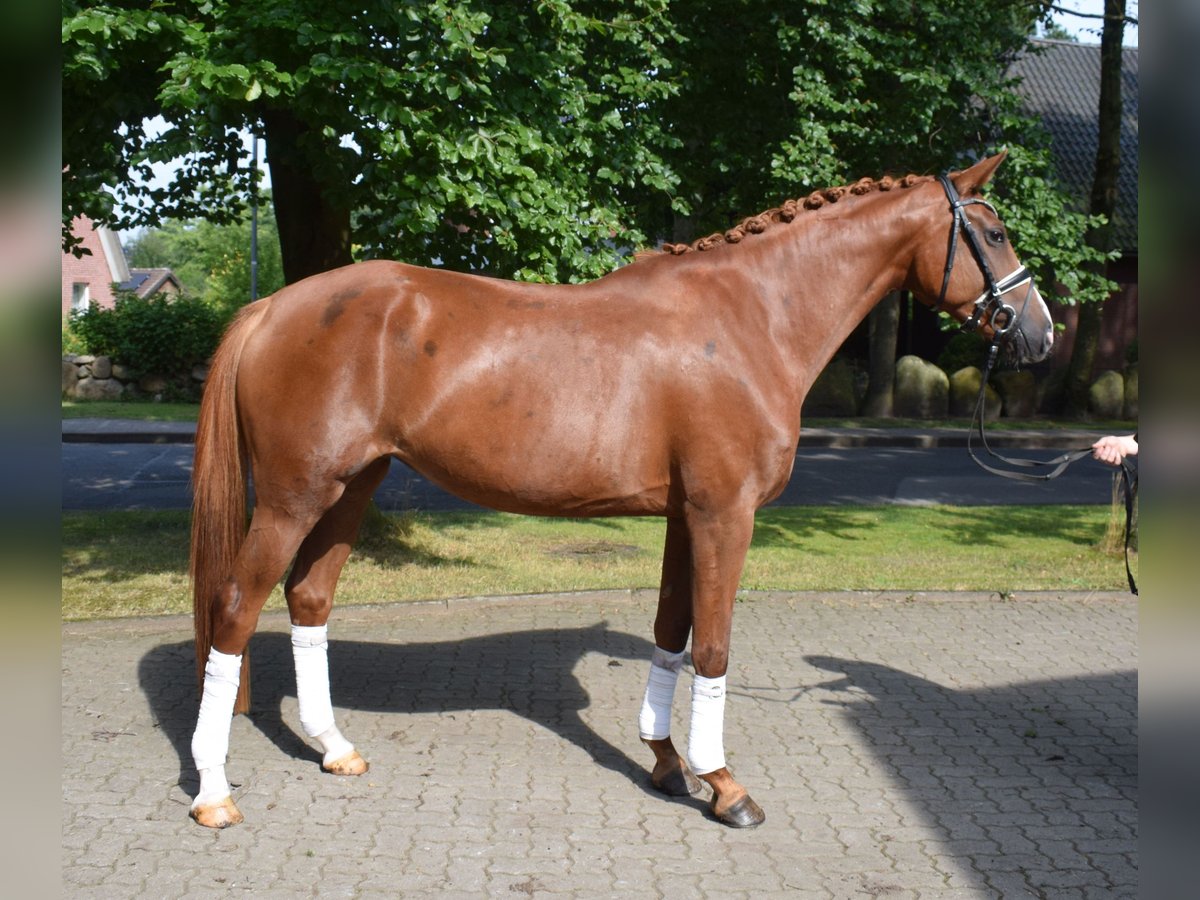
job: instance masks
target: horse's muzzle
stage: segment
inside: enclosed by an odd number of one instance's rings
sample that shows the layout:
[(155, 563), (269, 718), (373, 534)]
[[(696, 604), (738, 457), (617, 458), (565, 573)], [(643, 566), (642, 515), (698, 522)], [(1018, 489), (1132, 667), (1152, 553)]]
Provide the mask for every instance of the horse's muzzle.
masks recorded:
[(1015, 322), (1008, 334), (1008, 353), (1014, 357), (1016, 362), (1031, 364), (1039, 362), (1047, 358), (1053, 348), (1054, 340), (1054, 326), (1047, 306), (1036, 287), (1031, 286), (1029, 293), (1020, 306)]

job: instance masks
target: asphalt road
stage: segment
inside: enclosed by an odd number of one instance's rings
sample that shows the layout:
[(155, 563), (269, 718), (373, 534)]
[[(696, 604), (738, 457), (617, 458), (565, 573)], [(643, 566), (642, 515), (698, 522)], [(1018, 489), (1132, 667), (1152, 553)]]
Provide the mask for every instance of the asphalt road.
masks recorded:
[[(962, 447), (829, 447), (798, 450), (792, 480), (776, 505), (878, 504), (927, 505), (1109, 504), (1111, 497), (1112, 469), (1087, 459), (1075, 465), (1062, 477), (1052, 482), (1031, 484), (1010, 481), (979, 470)], [(62, 510), (184, 509), (190, 507), (190, 479), (193, 447), (189, 444), (62, 443)], [(449, 494), (397, 461), (375, 497), (384, 511), (469, 509), (475, 507)], [(1060, 450), (1023, 450), (1017, 455), (1046, 459), (1057, 455)]]

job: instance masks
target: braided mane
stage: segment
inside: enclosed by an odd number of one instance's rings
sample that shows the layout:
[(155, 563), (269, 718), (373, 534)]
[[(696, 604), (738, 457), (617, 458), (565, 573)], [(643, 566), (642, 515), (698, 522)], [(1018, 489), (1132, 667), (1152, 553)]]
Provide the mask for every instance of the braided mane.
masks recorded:
[(760, 234), (776, 223), (790, 223), (804, 210), (814, 210), (839, 200), (847, 195), (862, 195), (875, 191), (885, 192), (897, 188), (906, 188), (932, 180), (931, 176), (909, 174), (900, 178), (884, 177), (878, 180), (863, 178), (852, 184), (818, 190), (801, 199), (789, 199), (779, 207), (766, 210), (754, 216), (748, 217), (735, 226), (723, 232), (716, 232), (688, 243), (663, 243), (659, 251), (649, 250), (638, 252), (636, 259), (664, 254), (679, 256), (692, 251), (706, 251), (723, 244), (738, 244), (749, 234)]

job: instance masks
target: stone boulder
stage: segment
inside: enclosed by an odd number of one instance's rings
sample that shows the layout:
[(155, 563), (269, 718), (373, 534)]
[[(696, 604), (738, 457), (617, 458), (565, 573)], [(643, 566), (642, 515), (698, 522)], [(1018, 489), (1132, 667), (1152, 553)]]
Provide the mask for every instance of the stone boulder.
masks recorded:
[(1138, 384), (1138, 365), (1134, 363), (1127, 368), (1124, 378), (1124, 402), (1122, 418), (1129, 419), (1137, 419), (1139, 415)]
[(1101, 373), (1093, 382), (1089, 390), (1089, 410), (1098, 417), (1116, 419), (1121, 418), (1125, 403), (1124, 388), (1125, 384), (1123, 376), (1120, 372), (1110, 370)]
[[(969, 418), (973, 416), (982, 378), (982, 371), (976, 366), (967, 366), (953, 373), (949, 379), (949, 414), (954, 417), (962, 417)], [(986, 418), (990, 420), (999, 417), (1002, 406), (1002, 401), (1000, 396), (989, 383), (985, 391), (984, 405)]]
[(96, 356), (90, 366), (92, 377), (96, 379), (107, 379), (112, 377), (112, 371), (113, 367), (111, 358), (107, 356)]
[(99, 379), (91, 377), (85, 377), (78, 380), (70, 394), (74, 399), (89, 400), (117, 400), (124, 394), (124, 386), (118, 380), (110, 378), (104, 379)]
[(942, 418), (947, 415), (949, 400), (949, 378), (939, 367), (914, 355), (907, 355), (899, 359), (896, 364), (894, 414), (899, 417), (916, 418)]
[(1003, 402), (1002, 412), (1004, 416), (1018, 418), (1032, 417), (1037, 411), (1038, 401), (1036, 380), (1030, 371), (1004, 371), (993, 374), (992, 381)]
[(840, 358), (834, 358), (819, 375), (810, 390), (803, 404), (803, 415), (807, 417), (815, 416), (838, 417), (854, 416), (857, 412), (855, 373), (849, 362)]
[(64, 358), (62, 362), (62, 392), (63, 396), (70, 396), (74, 390), (76, 385), (79, 380), (79, 367), (70, 359)]

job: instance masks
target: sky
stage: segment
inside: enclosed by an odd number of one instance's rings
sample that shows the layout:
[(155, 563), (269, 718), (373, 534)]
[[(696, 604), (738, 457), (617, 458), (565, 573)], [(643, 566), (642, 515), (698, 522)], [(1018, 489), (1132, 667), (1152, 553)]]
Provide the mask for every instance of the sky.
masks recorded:
[[(1053, 17), (1055, 21), (1083, 42), (1099, 44), (1102, 22), (1098, 19), (1088, 19), (1057, 12)], [(1104, 0), (1055, 0), (1056, 4), (1064, 8), (1095, 15), (1103, 14)], [(1138, 27), (1127, 25), (1123, 37), (1123, 46), (1138, 47)], [(1126, 16), (1135, 18), (1139, 17), (1139, 0), (1126, 0)]]

